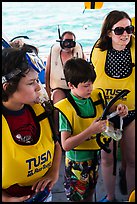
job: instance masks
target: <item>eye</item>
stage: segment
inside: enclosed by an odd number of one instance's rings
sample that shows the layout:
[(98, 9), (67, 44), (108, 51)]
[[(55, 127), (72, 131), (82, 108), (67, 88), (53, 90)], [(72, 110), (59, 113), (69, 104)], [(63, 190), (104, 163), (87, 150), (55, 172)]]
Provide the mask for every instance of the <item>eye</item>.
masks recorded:
[(40, 83), (40, 80), (38, 79), (35, 81), (38, 83)]

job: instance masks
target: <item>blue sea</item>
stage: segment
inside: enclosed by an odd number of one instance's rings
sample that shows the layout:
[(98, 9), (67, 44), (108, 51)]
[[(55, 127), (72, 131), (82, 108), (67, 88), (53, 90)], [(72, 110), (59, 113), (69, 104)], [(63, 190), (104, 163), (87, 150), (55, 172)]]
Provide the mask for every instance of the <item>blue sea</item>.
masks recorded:
[(25, 35), (29, 37), (28, 41), (23, 39), (26, 43), (28, 43), (38, 47), (40, 56), (46, 56), (49, 54), (51, 45), (55, 43), (59, 38), (57, 29), (59, 24), (61, 34), (62, 33), (67, 30), (69, 30), (75, 33), (77, 41), (82, 44), (84, 52), (90, 52), (93, 45), (98, 38), (99, 37), (102, 24), (104, 18), (110, 11), (115, 10), (120, 10), (124, 11), (128, 13), (130, 17), (135, 17), (135, 2), (103, 2), (103, 5), (101, 9), (86, 9), (84, 12), (84, 2), (2, 2), (2, 31), (10, 40), (16, 36), (21, 35)]

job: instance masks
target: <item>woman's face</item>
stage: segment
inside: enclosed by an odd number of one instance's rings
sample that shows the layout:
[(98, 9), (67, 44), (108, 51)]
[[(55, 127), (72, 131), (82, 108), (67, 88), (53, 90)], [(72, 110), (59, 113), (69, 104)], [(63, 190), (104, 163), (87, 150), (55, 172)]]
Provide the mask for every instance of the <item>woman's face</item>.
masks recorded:
[(112, 30), (109, 34), (109, 37), (113, 38), (112, 39), (112, 47), (117, 50), (121, 50), (125, 49), (126, 45), (130, 42), (130, 39), (132, 34), (128, 34), (125, 29), (124, 32), (122, 34), (118, 35), (115, 33), (115, 29), (118, 27), (126, 28), (126, 27), (131, 25), (131, 23), (129, 19), (125, 18), (121, 20), (120, 21), (113, 25)]

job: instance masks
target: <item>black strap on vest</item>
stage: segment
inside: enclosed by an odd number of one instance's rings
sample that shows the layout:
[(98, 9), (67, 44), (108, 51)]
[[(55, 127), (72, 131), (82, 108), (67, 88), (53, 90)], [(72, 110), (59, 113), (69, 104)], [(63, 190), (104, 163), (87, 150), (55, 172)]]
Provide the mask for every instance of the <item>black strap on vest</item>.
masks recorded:
[[(130, 91), (126, 89), (124, 90), (123, 90), (119, 93), (111, 100), (110, 100), (108, 104), (104, 110), (103, 114), (102, 115), (102, 121), (104, 118), (105, 120), (109, 112), (109, 110), (116, 101), (121, 98), (128, 94)], [(100, 133), (98, 134), (97, 135), (97, 139), (96, 139), (98, 144), (102, 149), (108, 153), (112, 152), (111, 151), (109, 148), (109, 143), (107, 145), (106, 141), (105, 144), (102, 143), (100, 139), (101, 135)], [(116, 175), (116, 167), (117, 163), (116, 152), (116, 142), (117, 141), (113, 140), (113, 160), (114, 158), (113, 165), (113, 175)], [(109, 142), (111, 141), (111, 138), (109, 138), (110, 140)]]
[(80, 117), (81, 114), (79, 110), (78, 106), (75, 102), (73, 98), (70, 93), (68, 93), (67, 98), (68, 100), (72, 105), (75, 109), (77, 113), (77, 115), (79, 115)]
[[(123, 97), (129, 93), (130, 91), (126, 89), (123, 90), (119, 93), (112, 99), (111, 99), (105, 108), (103, 114), (102, 113), (102, 118), (101, 118), (102, 120), (106, 119), (108, 114), (109, 114), (109, 111), (113, 104), (119, 99)], [(112, 152), (111, 151), (109, 148), (109, 147), (106, 141), (105, 142), (105, 138), (103, 139), (104, 141), (104, 143), (101, 142), (101, 133), (98, 133), (96, 137), (96, 140), (98, 144), (102, 149), (108, 153)], [(108, 139), (110, 143), (111, 139), (111, 138)]]
[[(94, 106), (101, 104), (102, 104), (104, 110), (105, 108), (107, 103), (106, 98), (103, 99), (102, 95), (99, 91), (98, 95), (100, 99), (94, 102), (92, 102), (96, 105)], [(103, 90), (101, 89), (103, 91), (104, 97), (105, 95), (105, 94)], [(105, 99), (105, 103), (104, 101)]]
[(46, 118), (48, 118), (50, 125), (53, 135), (53, 139), (56, 143), (57, 139), (57, 138), (54, 125), (53, 113), (55, 109), (51, 103), (50, 104), (46, 103), (47, 104), (42, 104), (42, 106), (45, 110), (46, 111), (37, 116), (37, 119), (40, 121)]
[[(77, 113), (77, 115), (81, 117), (81, 114), (77, 104), (76, 103), (70, 93), (68, 93), (67, 98), (68, 100), (72, 105), (75, 109)], [(105, 108), (104, 100), (103, 99), (101, 93), (98, 93), (98, 94), (100, 98), (101, 99), (97, 99), (99, 100), (93, 102), (94, 105), (96, 106), (102, 104), (103, 108)], [(91, 99), (90, 97), (89, 99)]]

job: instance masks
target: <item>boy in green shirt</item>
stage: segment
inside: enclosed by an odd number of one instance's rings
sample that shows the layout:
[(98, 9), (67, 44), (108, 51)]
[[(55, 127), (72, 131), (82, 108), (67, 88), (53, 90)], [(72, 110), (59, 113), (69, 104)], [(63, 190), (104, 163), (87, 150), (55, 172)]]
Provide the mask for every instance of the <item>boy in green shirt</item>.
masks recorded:
[[(105, 105), (105, 97), (102, 90), (100, 89), (93, 90), (93, 83), (96, 78), (96, 74), (93, 65), (88, 63), (86, 60), (79, 58), (74, 58), (67, 61), (64, 66), (64, 72), (67, 83), (71, 91), (67, 98), (62, 100), (54, 105), (60, 110), (59, 117), (59, 130), (61, 133), (61, 140), (62, 146), (65, 151), (66, 158), (65, 159), (65, 179), (64, 186), (66, 195), (68, 200), (73, 201), (85, 201), (83, 202), (92, 201), (95, 186), (97, 182), (98, 175), (98, 171), (100, 147), (96, 141), (96, 134), (99, 133), (104, 132), (106, 128), (106, 120), (99, 120), (103, 112), (103, 109)], [(116, 107), (122, 117), (127, 114), (128, 111), (126, 107), (120, 104)]]

